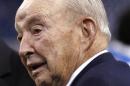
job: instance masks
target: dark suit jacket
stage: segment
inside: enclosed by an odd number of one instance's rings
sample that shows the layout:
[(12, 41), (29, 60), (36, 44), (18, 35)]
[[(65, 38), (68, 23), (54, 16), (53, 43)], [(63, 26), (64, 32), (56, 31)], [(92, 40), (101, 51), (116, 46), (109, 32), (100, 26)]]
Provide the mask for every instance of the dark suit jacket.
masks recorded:
[(22, 65), (20, 60), (18, 54), (8, 47), (4, 42), (0, 40), (0, 86), (35, 86), (34, 82), (32, 80), (29, 76), (23, 65)]
[(118, 61), (116, 61), (113, 57), (111, 53), (107, 53), (103, 54), (99, 56), (90, 63), (76, 78), (72, 84), (71, 86), (130, 86), (130, 67), (125, 63)]

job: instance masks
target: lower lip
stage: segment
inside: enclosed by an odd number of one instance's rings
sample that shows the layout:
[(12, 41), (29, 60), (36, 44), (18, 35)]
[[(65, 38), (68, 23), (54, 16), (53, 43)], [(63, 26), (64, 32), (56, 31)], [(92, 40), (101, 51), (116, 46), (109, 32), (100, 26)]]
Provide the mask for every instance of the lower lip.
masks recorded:
[(38, 77), (40, 74), (42, 72), (46, 70), (46, 64), (45, 64), (43, 65), (42, 65), (36, 69), (32, 71), (32, 75), (34, 79)]

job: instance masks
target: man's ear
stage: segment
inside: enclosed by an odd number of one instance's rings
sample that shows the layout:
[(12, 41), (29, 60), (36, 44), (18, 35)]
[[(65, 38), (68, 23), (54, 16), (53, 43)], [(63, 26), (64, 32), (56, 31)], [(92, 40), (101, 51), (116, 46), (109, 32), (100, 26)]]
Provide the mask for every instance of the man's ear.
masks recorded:
[(82, 20), (81, 28), (82, 30), (82, 42), (84, 46), (84, 47), (89, 48), (93, 43), (94, 42), (97, 30), (97, 28), (96, 24), (94, 20), (90, 18), (85, 18), (83, 19)]

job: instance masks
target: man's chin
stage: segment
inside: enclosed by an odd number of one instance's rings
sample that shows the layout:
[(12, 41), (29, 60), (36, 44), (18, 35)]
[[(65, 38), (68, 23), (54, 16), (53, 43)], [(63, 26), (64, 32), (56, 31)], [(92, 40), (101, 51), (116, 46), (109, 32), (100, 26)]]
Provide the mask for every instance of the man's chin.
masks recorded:
[(35, 80), (36, 86), (52, 86), (52, 84), (47, 82), (48, 81), (41, 81)]
[(39, 80), (35, 80), (36, 86), (47, 86), (45, 82), (46, 81)]
[(40, 76), (35, 78), (34, 80), (36, 84), (36, 86), (52, 86), (52, 81), (51, 77), (47, 77), (45, 74), (44, 76), (42, 75)]

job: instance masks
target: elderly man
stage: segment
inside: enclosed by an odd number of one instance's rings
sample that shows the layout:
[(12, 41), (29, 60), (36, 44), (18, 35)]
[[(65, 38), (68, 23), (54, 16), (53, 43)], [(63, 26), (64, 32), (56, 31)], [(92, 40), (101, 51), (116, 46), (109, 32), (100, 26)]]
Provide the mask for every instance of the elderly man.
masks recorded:
[(22, 4), (18, 10), (16, 16), (16, 21), (15, 26), (18, 33), (18, 37), (17, 37), (20, 42), (20, 47), (19, 52), (21, 59), (23, 63), (27, 69), (30, 75), (36, 83), (37, 86), (130, 86), (130, 70), (127, 64), (120, 62), (116, 61), (110, 53), (106, 49), (111, 36), (109, 31), (108, 24), (104, 8), (101, 0), (24, 0)]

